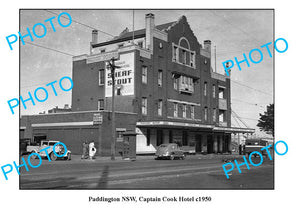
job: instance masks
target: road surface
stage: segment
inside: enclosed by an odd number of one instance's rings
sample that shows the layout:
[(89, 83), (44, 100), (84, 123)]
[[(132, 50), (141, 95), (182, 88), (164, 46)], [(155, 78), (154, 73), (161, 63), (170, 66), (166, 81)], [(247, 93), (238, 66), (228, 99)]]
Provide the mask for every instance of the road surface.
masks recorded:
[[(74, 158), (70, 161), (61, 160), (49, 162), (44, 158), (41, 166), (34, 169), (29, 167), (29, 172), (25, 171), (24, 167), (21, 168), (20, 183), (20, 189), (274, 189), (273, 161), (265, 159), (262, 165), (255, 167), (250, 165), (251, 169), (249, 170), (244, 166), (241, 167), (242, 171), (241, 175), (236, 168), (232, 172), (229, 179), (226, 178), (222, 166), (224, 163), (222, 158), (203, 159), (200, 155), (189, 156), (184, 160), (154, 160), (152, 156), (142, 157), (138, 157), (136, 161), (129, 161), (118, 159), (113, 161), (99, 157), (95, 161), (85, 160), (81, 160), (79, 156)], [(38, 160), (33, 160), (32, 164), (38, 164)], [(239, 159), (240, 164), (243, 159)]]

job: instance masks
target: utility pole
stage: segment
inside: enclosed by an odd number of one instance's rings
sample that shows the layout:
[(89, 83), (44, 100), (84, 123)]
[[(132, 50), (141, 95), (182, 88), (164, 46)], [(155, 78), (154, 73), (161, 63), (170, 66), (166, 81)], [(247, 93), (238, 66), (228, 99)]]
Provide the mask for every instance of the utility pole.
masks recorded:
[(115, 119), (115, 69), (120, 67), (115, 66), (115, 59), (113, 58), (108, 62), (109, 66), (107, 67), (109, 67), (111, 71), (112, 85), (112, 100), (111, 107), (112, 111), (111, 122), (111, 131), (112, 135), (111, 146), (111, 160), (115, 160), (115, 154), (116, 140), (116, 136)]

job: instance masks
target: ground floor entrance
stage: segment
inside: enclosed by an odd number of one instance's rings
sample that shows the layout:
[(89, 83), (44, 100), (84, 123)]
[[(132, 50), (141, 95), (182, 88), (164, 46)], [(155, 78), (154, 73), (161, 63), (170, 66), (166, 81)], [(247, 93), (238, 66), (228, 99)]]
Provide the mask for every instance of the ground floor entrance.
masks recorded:
[(195, 129), (177, 128), (153, 128), (149, 127), (145, 128), (140, 128), (136, 127), (137, 137), (137, 153), (140, 154), (155, 153), (157, 148), (160, 144), (167, 143), (176, 143), (184, 150), (190, 153), (230, 153), (231, 151), (230, 145), (231, 141), (231, 133), (224, 133), (220, 132), (216, 133), (212, 131), (203, 131)]

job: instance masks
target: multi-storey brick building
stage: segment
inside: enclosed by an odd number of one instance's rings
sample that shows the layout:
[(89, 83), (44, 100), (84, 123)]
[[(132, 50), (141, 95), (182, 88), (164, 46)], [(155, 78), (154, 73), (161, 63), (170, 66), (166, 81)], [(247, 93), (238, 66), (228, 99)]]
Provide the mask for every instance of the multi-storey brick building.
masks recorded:
[[(86, 114), (98, 111), (103, 114), (107, 114), (107, 120), (102, 122), (101, 127), (94, 139), (98, 144), (103, 155), (109, 154), (110, 144), (110, 137), (109, 128), (102, 128), (109, 125), (109, 115), (111, 110), (112, 90), (111, 71), (107, 68), (106, 61), (113, 57), (117, 59), (116, 64), (119, 68), (115, 72), (115, 81), (116, 85), (115, 96), (115, 106), (117, 113), (117, 131), (120, 138), (124, 130), (133, 130), (137, 132), (136, 141), (137, 153), (153, 153), (158, 145), (162, 143), (175, 142), (187, 149), (197, 152), (219, 153), (231, 151), (231, 133), (238, 132), (254, 132), (250, 129), (232, 128), (231, 123), (230, 90), (230, 78), (221, 74), (214, 72), (211, 67), (211, 40), (205, 40), (203, 44), (200, 44), (189, 25), (185, 16), (180, 17), (177, 21), (155, 26), (154, 14), (146, 14), (144, 29), (129, 32), (127, 29), (118, 36), (109, 41), (98, 43), (98, 35), (95, 29), (92, 34), (92, 41), (90, 45), (90, 54), (73, 57), (73, 68), (72, 77), (74, 85), (72, 91), (72, 110), (71, 114)], [(84, 139), (79, 132), (77, 136), (78, 140), (73, 139), (72, 144), (79, 146)], [(94, 129), (99, 127), (90, 123), (90, 128)], [(83, 128), (73, 124), (77, 128)], [(42, 125), (45, 129), (48, 125)], [(62, 139), (68, 141), (67, 137)]]

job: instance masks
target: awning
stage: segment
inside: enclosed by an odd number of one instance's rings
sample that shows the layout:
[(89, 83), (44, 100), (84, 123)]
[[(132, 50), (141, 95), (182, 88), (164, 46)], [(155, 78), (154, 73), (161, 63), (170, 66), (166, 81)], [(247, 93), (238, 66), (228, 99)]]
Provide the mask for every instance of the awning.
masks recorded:
[(255, 132), (255, 129), (247, 128), (227, 127), (220, 127), (212, 125), (203, 124), (193, 123), (178, 122), (168, 121), (146, 121), (144, 122), (138, 122), (137, 121), (136, 126), (141, 127), (146, 127), (175, 128), (189, 128), (200, 129), (211, 130), (212, 132), (216, 132), (235, 133), (249, 133), (251, 134)]
[(199, 124), (193, 123), (175, 122), (171, 121), (147, 121), (145, 122), (137, 122), (136, 125), (140, 127), (175, 127), (185, 127), (196, 128), (200, 128), (213, 129), (214, 126), (212, 125)]
[(214, 126), (213, 131), (219, 131), (229, 133), (254, 133), (255, 131), (255, 129), (250, 128), (246, 128), (230, 127), (215, 127)]

